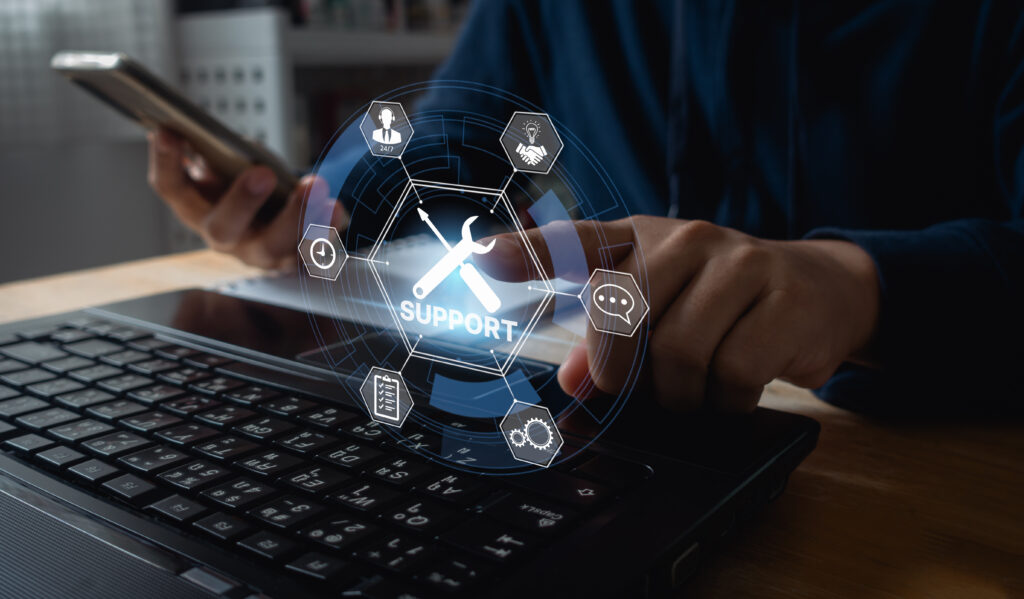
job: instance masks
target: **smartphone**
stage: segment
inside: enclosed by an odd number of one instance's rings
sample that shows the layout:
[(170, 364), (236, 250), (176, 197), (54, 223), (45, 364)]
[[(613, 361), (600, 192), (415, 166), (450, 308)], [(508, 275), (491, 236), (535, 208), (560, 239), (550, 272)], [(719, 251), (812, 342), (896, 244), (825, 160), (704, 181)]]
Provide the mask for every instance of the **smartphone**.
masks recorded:
[(202, 156), (212, 169), (227, 180), (232, 180), (248, 167), (258, 164), (271, 168), (277, 177), (277, 188), (255, 217), (259, 222), (268, 223), (280, 210), (299, 180), (279, 158), (264, 148), (240, 136), (206, 111), (189, 100), (139, 63), (122, 53), (79, 52), (64, 51), (52, 56), (51, 67), (125, 116), (152, 130), (163, 125), (189, 142), (193, 150)]

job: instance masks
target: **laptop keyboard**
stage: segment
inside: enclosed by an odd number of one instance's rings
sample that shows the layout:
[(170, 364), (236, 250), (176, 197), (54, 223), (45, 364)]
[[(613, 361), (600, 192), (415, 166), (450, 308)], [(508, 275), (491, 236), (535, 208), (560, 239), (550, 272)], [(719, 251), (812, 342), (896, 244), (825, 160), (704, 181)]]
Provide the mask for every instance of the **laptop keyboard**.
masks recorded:
[(347, 588), (352, 596), (381, 597), (473, 592), (514, 573), (516, 565), (584, 522), (605, 504), (651, 471), (646, 466), (591, 453), (541, 473), (515, 477), (475, 476), (421, 459), (391, 440), (359, 410), (227, 375), (233, 360), (167, 342), (144, 331), (105, 321), (81, 319), (59, 326), (0, 338), (0, 449), (79, 487), (204, 541), (219, 543), (227, 550), (337, 594)]

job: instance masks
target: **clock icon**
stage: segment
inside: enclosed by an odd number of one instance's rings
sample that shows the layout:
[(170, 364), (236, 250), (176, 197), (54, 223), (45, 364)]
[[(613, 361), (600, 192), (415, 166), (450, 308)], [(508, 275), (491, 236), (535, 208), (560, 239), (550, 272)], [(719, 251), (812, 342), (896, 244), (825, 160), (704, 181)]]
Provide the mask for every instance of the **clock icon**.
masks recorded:
[(323, 270), (329, 269), (335, 262), (337, 257), (335, 248), (327, 238), (318, 238), (313, 240), (309, 247), (309, 254), (312, 261), (315, 266)]

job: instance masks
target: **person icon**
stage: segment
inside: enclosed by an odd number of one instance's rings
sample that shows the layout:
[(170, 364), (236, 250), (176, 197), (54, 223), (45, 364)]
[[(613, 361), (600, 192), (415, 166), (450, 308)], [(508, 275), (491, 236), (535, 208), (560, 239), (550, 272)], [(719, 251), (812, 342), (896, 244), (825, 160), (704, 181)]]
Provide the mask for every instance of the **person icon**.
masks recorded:
[(402, 142), (402, 136), (400, 132), (392, 128), (395, 118), (393, 110), (387, 107), (383, 107), (378, 114), (378, 118), (382, 127), (374, 130), (372, 133), (372, 139), (376, 142), (384, 144), (398, 144)]

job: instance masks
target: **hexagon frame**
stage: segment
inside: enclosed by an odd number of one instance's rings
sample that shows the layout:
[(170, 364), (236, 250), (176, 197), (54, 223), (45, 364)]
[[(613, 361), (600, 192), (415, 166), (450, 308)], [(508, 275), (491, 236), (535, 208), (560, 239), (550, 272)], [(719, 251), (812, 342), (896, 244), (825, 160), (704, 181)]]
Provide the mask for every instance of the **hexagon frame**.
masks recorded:
[[(583, 287), (578, 297), (587, 316), (594, 329), (602, 333), (611, 334), (627, 337), (633, 337), (639, 329), (640, 324), (647, 316), (650, 310), (649, 304), (643, 295), (635, 278), (631, 273), (606, 269), (595, 268)], [(603, 273), (628, 277), (632, 283), (643, 306), (643, 312), (639, 317), (635, 318), (632, 331), (628, 334), (622, 332), (606, 330), (599, 327), (592, 317), (591, 312), (584, 298), (589, 295), (589, 290), (595, 277), (599, 273)]]
[[(395, 102), (384, 100), (373, 100), (370, 104), (359, 123), (358, 128), (367, 145), (371, 155), (381, 158), (386, 158), (401, 159), (410, 144), (415, 132), (414, 128), (406, 110), (401, 102)], [(366, 134), (363, 128), (367, 118), (369, 118), (375, 104), (397, 104), (401, 109), (409, 130), (408, 136), (403, 140), (401, 152), (397, 154), (381, 154), (374, 151), (373, 142)]]
[[(505, 377), (554, 295), (554, 290), (543, 269), (534, 249), (525, 234), (525, 229), (512, 208), (503, 189), (498, 189), (415, 179), (409, 179), (367, 257), (371, 272), (384, 298), (406, 349), (412, 356), (486, 374)], [(534, 285), (534, 289), (540, 289), (544, 292), (534, 312), (504, 362), (496, 362), (495, 367), (488, 367), (462, 361), (455, 358), (433, 354), (417, 349), (418, 343), (413, 343), (405, 329), (378, 270), (380, 262), (377, 257), (402, 208), (417, 188), (431, 188), (493, 197), (496, 201), (495, 210), (499, 207), (505, 210), (537, 271), (545, 276), (539, 279), (540, 286)]]
[[(366, 377), (361, 384), (359, 388), (359, 393), (364, 405), (371, 420), (375, 422), (397, 428), (401, 428), (412, 412), (415, 406), (415, 402), (400, 372), (375, 366), (370, 369)], [(403, 395), (408, 398), (408, 406), (404, 413), (404, 415), (399, 404), (398, 410), (400, 418), (397, 422), (379, 418), (370, 404), (373, 400), (368, 400), (364, 392), (364, 389), (374, 375), (375, 371), (381, 372), (395, 376), (400, 387), (399, 396)]]
[[(335, 281), (339, 278), (341, 271), (350, 257), (338, 232), (333, 226), (316, 224), (311, 223), (307, 227), (300, 239), (298, 246), (300, 258), (309, 276), (315, 278), (324, 280)], [(313, 238), (316, 239), (329, 239), (332, 245), (335, 249), (335, 262), (340, 258), (340, 262), (335, 271), (333, 277), (324, 276), (313, 272), (301, 249), (302, 244), (309, 239), (308, 234), (314, 227), (320, 229), (328, 229), (327, 236)], [(333, 262), (330, 268), (321, 270), (329, 270), (334, 267)], [(340, 250), (340, 256), (337, 255)]]
[[(549, 114), (545, 113), (522, 111), (514, 111), (504, 129), (499, 137), (499, 144), (506, 155), (514, 172), (520, 172), (532, 174), (549, 174), (561, 153), (565, 149), (565, 144), (557, 130)], [(525, 170), (518, 167), (501, 140), (505, 137), (517, 115), (529, 115), (545, 118), (550, 125), (551, 129), (559, 143), (559, 149), (551, 159), (550, 163), (547, 169), (543, 171), (537, 170)]]
[[(498, 428), (501, 433), (512, 456), (515, 460), (544, 468), (549, 467), (564, 445), (564, 440), (550, 411), (546, 406), (525, 402), (514, 398), (508, 410), (500, 422)], [(535, 408), (544, 411), (551, 426), (552, 436), (558, 440), (557, 446), (546, 463), (540, 463), (520, 458), (516, 454), (516, 449), (512, 444), (504, 428), (505, 423), (511, 415), (517, 404), (521, 404), (530, 408)]]

